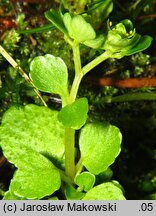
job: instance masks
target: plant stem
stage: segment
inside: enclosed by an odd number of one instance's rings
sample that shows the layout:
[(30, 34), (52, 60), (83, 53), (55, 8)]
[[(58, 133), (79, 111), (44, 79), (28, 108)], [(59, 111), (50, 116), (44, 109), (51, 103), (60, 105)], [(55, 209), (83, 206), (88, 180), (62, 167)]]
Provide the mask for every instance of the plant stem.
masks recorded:
[(72, 184), (73, 183), (70, 178), (65, 175), (64, 171), (63, 171), (59, 169), (58, 170), (60, 173), (62, 181), (63, 181), (68, 184)]
[(72, 47), (73, 53), (73, 57), (75, 69), (75, 75), (77, 75), (81, 73), (81, 62), (80, 55), (79, 42), (78, 44), (75, 40)]
[[(66, 128), (65, 131), (65, 172), (68, 177), (72, 180), (74, 179), (75, 175), (75, 136), (75, 130), (71, 128)], [(78, 44), (75, 40), (72, 44), (73, 56), (74, 63), (75, 69), (75, 76), (70, 93), (69, 98), (66, 105), (69, 104), (73, 103), (75, 101), (80, 83), (82, 78), (81, 67), (81, 61), (80, 57), (79, 42)]]
[(75, 76), (72, 86), (70, 94), (70, 101), (71, 103), (75, 101), (78, 91), (80, 83), (83, 77), (83, 74), (81, 73), (77, 74), (79, 75), (75, 75)]
[(111, 54), (106, 51), (105, 52), (101, 54), (101, 55), (97, 57), (89, 63), (82, 68), (82, 72), (83, 76), (86, 74), (95, 67), (101, 63), (105, 60), (111, 57), (112, 57)]
[[(71, 89), (69, 97), (68, 104), (70, 104), (74, 102), (77, 96), (78, 91), (80, 83), (84, 75), (92, 69), (103, 61), (110, 57), (111, 56), (106, 52), (102, 54), (92, 61), (85, 66), (81, 69), (81, 60), (80, 55), (79, 44), (75, 41), (72, 43), (73, 57), (75, 68), (75, 76)], [(74, 152), (75, 136), (75, 130), (70, 128), (66, 128), (65, 131), (65, 174), (73, 180), (75, 175), (75, 173), (76, 171), (74, 158), (75, 158)], [(78, 163), (80, 164), (80, 168), (78, 164), (78, 167), (77, 167), (79, 170), (80, 172), (82, 168), (83, 167), (81, 163)]]
[(61, 95), (62, 104), (62, 108), (69, 104), (70, 104), (69, 97), (69, 92), (67, 91), (66, 93)]
[(74, 146), (75, 142), (75, 130), (71, 128), (66, 128), (65, 131), (65, 172), (68, 177), (72, 180), (74, 179), (75, 173), (75, 150)]
[(83, 75), (81, 71), (81, 61), (80, 54), (79, 43), (78, 43), (75, 41), (74, 40), (72, 47), (73, 53), (73, 57), (75, 69), (75, 75), (71, 90), (70, 95), (70, 103), (74, 102), (76, 98), (78, 90), (81, 80), (83, 76)]
[[(101, 55), (97, 57), (81, 69), (81, 62), (78, 57), (76, 57), (78, 53), (78, 51), (74, 51), (75, 55), (74, 61), (75, 65), (75, 71), (77, 71), (75, 75), (75, 76), (71, 90), (70, 95), (70, 101), (73, 102), (75, 101), (77, 94), (80, 83), (84, 75), (90, 71), (92, 69), (105, 60), (111, 57), (111, 56), (112, 55), (107, 52), (102, 53)], [(78, 58), (78, 62), (77, 60)]]

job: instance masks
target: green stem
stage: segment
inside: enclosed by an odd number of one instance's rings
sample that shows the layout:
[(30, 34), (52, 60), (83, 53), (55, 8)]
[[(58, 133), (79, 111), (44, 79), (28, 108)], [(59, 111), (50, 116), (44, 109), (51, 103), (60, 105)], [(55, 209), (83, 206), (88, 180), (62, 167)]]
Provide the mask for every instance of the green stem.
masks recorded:
[[(85, 66), (81, 69), (81, 61), (80, 54), (79, 45), (75, 40), (72, 44), (73, 53), (73, 57), (75, 68), (75, 76), (71, 89), (68, 101), (67, 103), (70, 104), (74, 102), (77, 96), (78, 91), (80, 84), (81, 81), (84, 75), (92, 69), (103, 61), (110, 57), (107, 52), (106, 52), (102, 54), (92, 61)], [(70, 128), (66, 128), (65, 131), (65, 172), (68, 177), (72, 180), (74, 179), (75, 174), (76, 170), (75, 163), (74, 159), (75, 159), (74, 149), (75, 139), (75, 130)], [(78, 172), (82, 170), (82, 166), (83, 167), (81, 163), (80, 162), (77, 168), (78, 168)]]
[(81, 63), (80, 54), (79, 43), (78, 43), (75, 41), (74, 40), (72, 48), (73, 52), (73, 57), (75, 69), (75, 74), (77, 75), (81, 73)]
[[(75, 175), (75, 130), (71, 128), (66, 128), (65, 131), (65, 172), (68, 177), (72, 180), (74, 179)], [(75, 41), (72, 43), (73, 57), (75, 68), (75, 77), (72, 86), (71, 91), (67, 102), (66, 100), (63, 104), (70, 104), (74, 102), (76, 98), (79, 86), (82, 78), (81, 71), (81, 61), (80, 56), (79, 43), (78, 43)]]
[(74, 179), (75, 173), (75, 147), (74, 149), (75, 141), (75, 130), (71, 128), (66, 128), (65, 131), (65, 172), (68, 177), (72, 180)]
[(72, 184), (73, 183), (69, 177), (65, 175), (67, 174), (64, 173), (64, 171), (58, 169), (60, 173), (62, 181), (68, 184)]
[(80, 83), (83, 77), (83, 74), (81, 73), (77, 75), (76, 74), (72, 85), (72, 86), (70, 94), (70, 101), (71, 103), (75, 101), (78, 91)]
[(75, 101), (79, 87), (81, 80), (83, 76), (82, 72), (81, 71), (81, 60), (80, 55), (79, 42), (78, 44), (75, 40), (72, 47), (73, 53), (73, 57), (75, 68), (75, 76), (72, 86), (70, 94), (70, 103), (73, 103)]
[(69, 94), (68, 90), (63, 94), (61, 96), (62, 104), (62, 108), (69, 104), (70, 104), (69, 98)]
[(111, 57), (112, 57), (112, 55), (106, 51), (105, 52), (101, 54), (101, 55), (97, 57), (89, 63), (82, 68), (82, 72), (83, 76), (86, 74), (95, 67), (101, 63), (105, 60)]

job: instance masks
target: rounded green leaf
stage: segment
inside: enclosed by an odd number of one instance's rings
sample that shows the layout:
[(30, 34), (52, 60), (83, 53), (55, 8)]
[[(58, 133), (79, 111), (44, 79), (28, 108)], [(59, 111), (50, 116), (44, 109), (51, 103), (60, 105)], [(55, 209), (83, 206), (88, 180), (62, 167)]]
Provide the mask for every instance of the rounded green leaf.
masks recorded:
[(83, 172), (81, 173), (75, 177), (74, 182), (75, 180), (75, 182), (83, 192), (83, 190), (86, 192), (90, 190), (93, 186), (95, 183), (95, 176), (92, 174), (88, 172)]
[(81, 154), (82, 163), (88, 170), (90, 172), (97, 175), (101, 172), (105, 171), (114, 161), (115, 159), (118, 155), (120, 151), (121, 137), (122, 139), (121, 134), (118, 128), (106, 122), (98, 122), (94, 123), (90, 123), (85, 125), (82, 129), (80, 134), (79, 143)]
[(80, 43), (82, 43), (87, 40), (90, 40), (95, 39), (96, 35), (96, 34), (93, 28), (90, 23), (86, 22), (86, 21), (81, 15), (77, 15), (72, 17), (71, 16), (69, 13), (65, 13), (63, 17), (63, 20), (67, 30), (70, 37)]
[(3, 152), (6, 158), (18, 168), (15, 172), (12, 180), (11, 181), (9, 190), (16, 196), (21, 197), (23, 197), (29, 199), (40, 199), (44, 197), (53, 193), (60, 188), (61, 182), (60, 177), (60, 173), (55, 167), (49, 160), (39, 153), (34, 151), (33, 149), (24, 145), (20, 145), (17, 143), (13, 143), (9, 142), (11, 143), (5, 144), (3, 142), (2, 146)]
[(97, 186), (96, 186), (86, 193), (86, 194), (83, 198), (83, 200), (125, 200), (125, 198), (123, 194), (122, 190), (113, 183), (112, 182), (109, 182), (101, 184)]
[(54, 57), (53, 55), (47, 54), (45, 56), (41, 56), (35, 57), (30, 66), (30, 76), (35, 87), (44, 92), (59, 94), (62, 97), (64, 97), (68, 95), (68, 88), (67, 90), (68, 82), (68, 74), (66, 65), (62, 59), (58, 57)]
[(87, 117), (88, 109), (88, 102), (87, 98), (82, 98), (78, 99), (74, 102), (73, 103), (68, 105), (61, 109), (61, 110), (58, 115), (58, 118), (61, 123), (66, 127), (68, 128), (79, 129), (85, 124)]
[(33, 150), (42, 154), (54, 161), (58, 160), (62, 160), (64, 152), (64, 129), (62, 125), (57, 119), (58, 111), (53, 111), (48, 108), (42, 106), (42, 107), (34, 105), (28, 105), (24, 107), (11, 107), (4, 115), (2, 120), (2, 124), (0, 130), (0, 142), (2, 146), (13, 144), (14, 145), (18, 144), (19, 148), (20, 148), (24, 145), (32, 148)]
[(72, 38), (74, 37), (74, 34), (72, 26), (72, 18), (70, 14), (69, 13), (65, 13), (63, 17), (63, 21), (65, 26), (68, 31), (69, 36)]

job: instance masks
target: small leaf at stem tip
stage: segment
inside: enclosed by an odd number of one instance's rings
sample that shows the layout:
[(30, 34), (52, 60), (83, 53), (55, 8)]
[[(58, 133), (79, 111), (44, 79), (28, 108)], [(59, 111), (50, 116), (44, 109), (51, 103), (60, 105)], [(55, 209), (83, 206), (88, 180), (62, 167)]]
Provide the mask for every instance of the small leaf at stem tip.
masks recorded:
[(86, 192), (90, 190), (93, 186), (95, 183), (95, 176), (92, 174), (86, 171), (84, 172), (83, 172), (76, 176), (74, 180), (75, 182), (83, 192), (83, 190)]
[(44, 92), (59, 94), (62, 97), (67, 97), (68, 93), (68, 74), (67, 67), (63, 60), (61, 58), (48, 54), (44, 55), (46, 56), (41, 56), (35, 57), (30, 66), (30, 76), (35, 87)]
[(69, 36), (76, 41), (80, 43), (82, 43), (87, 40), (91, 40), (95, 39), (96, 35), (96, 34), (93, 28), (90, 23), (86, 22), (86, 21), (81, 15), (77, 15), (72, 17), (69, 13), (65, 13), (63, 17), (63, 19), (65, 26), (68, 31)]
[(114, 161), (120, 152), (121, 139), (122, 137), (120, 132), (118, 128), (106, 122), (95, 122), (93, 123), (89, 123), (84, 126), (81, 130), (80, 134), (79, 143), (81, 155), (82, 164), (86, 167), (88, 171), (96, 175), (106, 170)]
[(107, 183), (103, 183), (94, 187), (89, 191), (86, 194), (83, 198), (83, 200), (125, 200), (125, 198), (121, 189), (112, 182), (105, 182)]
[(77, 130), (81, 128), (85, 123), (87, 119), (87, 114), (89, 109), (88, 104), (88, 102), (87, 98), (81, 98), (79, 99), (78, 99), (74, 102), (73, 103), (68, 105), (61, 109), (61, 110), (58, 115), (58, 119), (64, 126), (68, 128), (72, 128)]
[(152, 41), (152, 37), (145, 35), (146, 36), (141, 36), (141, 35), (136, 33), (135, 28), (133, 28), (133, 24), (130, 20), (126, 19), (124, 20), (123, 20), (114, 26), (110, 25), (110, 23), (109, 21), (108, 27), (108, 31), (106, 39), (104, 44), (101, 48), (112, 53), (112, 57), (120, 59), (121, 58), (125, 56), (128, 56), (144, 50), (148, 48), (150, 45)]

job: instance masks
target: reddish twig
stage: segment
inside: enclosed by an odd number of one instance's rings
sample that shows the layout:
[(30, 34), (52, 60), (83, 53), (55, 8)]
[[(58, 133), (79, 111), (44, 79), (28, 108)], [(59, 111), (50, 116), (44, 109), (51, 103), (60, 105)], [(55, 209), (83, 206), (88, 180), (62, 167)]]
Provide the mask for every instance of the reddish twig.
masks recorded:
[(151, 14), (147, 15), (143, 15), (139, 17), (137, 18), (141, 20), (143, 20), (141, 19), (152, 18), (156, 18), (156, 14)]
[(156, 77), (151, 77), (153, 78), (132, 78), (121, 80), (117, 80), (110, 78), (102, 78), (91, 80), (92, 83), (100, 86), (112, 86), (120, 88), (135, 88), (152, 87), (156, 87)]
[(134, 88), (151, 87), (156, 87), (156, 79), (155, 77), (153, 78), (131, 78), (123, 80), (114, 80), (109, 78), (105, 79), (99, 79), (99, 85), (103, 86), (107, 85), (111, 85), (116, 87), (125, 88)]

